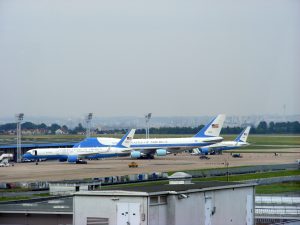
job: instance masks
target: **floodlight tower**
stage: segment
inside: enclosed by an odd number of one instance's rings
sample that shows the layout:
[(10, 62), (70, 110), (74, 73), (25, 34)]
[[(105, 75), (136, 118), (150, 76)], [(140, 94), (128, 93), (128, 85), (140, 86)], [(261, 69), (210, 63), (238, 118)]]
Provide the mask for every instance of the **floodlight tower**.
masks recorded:
[(146, 129), (146, 139), (149, 139), (149, 122), (151, 118), (152, 114), (153, 113), (149, 113), (145, 115)]
[(17, 124), (17, 162), (20, 163), (21, 161), (21, 123), (24, 117), (24, 113), (18, 113), (20, 114), (16, 114), (15, 116)]
[(86, 117), (85, 121), (86, 121), (87, 128), (86, 129), (86, 137), (90, 137), (91, 133), (91, 124), (93, 113), (89, 113)]

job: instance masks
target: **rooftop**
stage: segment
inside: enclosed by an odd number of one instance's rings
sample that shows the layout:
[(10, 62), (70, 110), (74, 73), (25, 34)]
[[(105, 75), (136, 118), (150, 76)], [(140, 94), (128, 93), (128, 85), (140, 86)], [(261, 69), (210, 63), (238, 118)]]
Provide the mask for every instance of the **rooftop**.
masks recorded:
[(22, 203), (16, 203), (0, 204), (0, 213), (13, 213), (17, 212), (32, 213), (32, 212), (37, 213), (42, 213), (46, 212), (48, 214), (73, 214), (73, 197), (65, 197), (63, 198), (47, 199), (43, 199), (43, 198), (33, 201), (32, 200), (22, 201)]
[[(108, 195), (113, 192), (115, 195), (117, 190), (121, 195), (129, 194), (130, 195), (135, 195), (140, 192), (151, 195), (164, 192), (185, 192), (204, 191), (209, 190), (226, 189), (231, 188), (250, 187), (256, 184), (247, 184), (236, 182), (229, 182), (213, 181), (205, 182), (198, 182), (187, 184), (171, 184), (157, 185), (144, 186), (116, 187), (111, 187), (102, 191), (92, 191), (88, 192), (84, 191), (76, 193), (74, 194), (77, 195)], [(132, 194), (129, 193), (132, 192)]]

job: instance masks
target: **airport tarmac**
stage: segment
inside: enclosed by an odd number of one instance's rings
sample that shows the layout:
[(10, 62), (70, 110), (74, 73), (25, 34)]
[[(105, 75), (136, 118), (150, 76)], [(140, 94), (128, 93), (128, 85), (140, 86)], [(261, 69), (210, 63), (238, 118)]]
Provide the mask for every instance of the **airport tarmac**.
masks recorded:
[[(286, 149), (287, 152), (293, 151), (293, 153), (282, 153), (283, 149), (276, 157), (274, 153), (242, 153), (242, 158), (234, 158), (228, 153), (223, 153), (223, 155), (209, 155), (210, 160), (199, 159), (199, 156), (193, 156), (187, 153), (177, 154), (176, 156), (172, 155), (169, 155), (165, 157), (157, 157), (153, 160), (135, 160), (128, 158), (112, 158), (88, 161), (88, 164), (72, 164), (65, 162), (52, 161), (40, 162), (38, 166), (33, 163), (22, 163), (9, 167), (0, 167), (0, 182), (38, 181), (52, 181), (76, 179), (93, 178), (111, 176), (134, 174), (143, 173), (162, 172), (211, 168), (220, 168), (225, 166), (225, 161), (228, 161), (230, 167), (237, 166), (257, 165), (280, 164), (295, 163), (297, 159), (300, 159), (300, 148), (296, 149)], [(129, 168), (128, 164), (133, 161), (137, 162), (139, 166), (138, 168)]]

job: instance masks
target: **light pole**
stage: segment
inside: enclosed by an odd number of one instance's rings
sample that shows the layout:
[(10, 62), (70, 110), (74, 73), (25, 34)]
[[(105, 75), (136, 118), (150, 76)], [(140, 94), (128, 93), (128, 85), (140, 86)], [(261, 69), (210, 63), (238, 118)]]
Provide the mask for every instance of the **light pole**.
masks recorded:
[(146, 139), (149, 139), (149, 122), (151, 118), (152, 114), (153, 113), (149, 113), (145, 115), (146, 129)]
[(22, 121), (24, 117), (24, 113), (18, 113), (20, 114), (16, 114), (15, 116), (17, 124), (17, 163), (20, 163), (21, 161), (21, 121)]
[(87, 127), (86, 130), (86, 137), (90, 137), (91, 133), (91, 122), (93, 114), (94, 113), (89, 113), (86, 117), (85, 119)]
[(229, 182), (229, 163), (228, 159), (225, 158), (225, 163), (224, 163), (226, 167), (226, 172), (227, 182)]

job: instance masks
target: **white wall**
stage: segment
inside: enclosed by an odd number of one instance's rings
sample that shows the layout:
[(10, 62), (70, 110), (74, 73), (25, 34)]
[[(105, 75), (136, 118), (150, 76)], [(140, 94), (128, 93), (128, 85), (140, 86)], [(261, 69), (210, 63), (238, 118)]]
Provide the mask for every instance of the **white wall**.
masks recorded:
[[(150, 225), (226, 225), (253, 225), (254, 217), (252, 213), (252, 219), (246, 222), (247, 216), (247, 196), (254, 196), (254, 187), (243, 187), (241, 188), (227, 189), (193, 193), (187, 194), (188, 198), (179, 199), (177, 195), (168, 195), (167, 200), (167, 204), (148, 206), (149, 202), (146, 197), (114, 196), (74, 196), (74, 225), (86, 225), (86, 217), (98, 217), (109, 218), (109, 225), (117, 225), (117, 204), (121, 202), (132, 203), (141, 203), (141, 214), (145, 213), (145, 221), (141, 221), (140, 225), (146, 225), (148, 220)], [(113, 198), (117, 198), (120, 200), (113, 200)], [(253, 203), (251, 207), (255, 207)], [(149, 213), (148, 215), (147, 207), (148, 207)], [(254, 208), (252, 208), (252, 212), (254, 212)]]
[[(225, 225), (223, 224), (237, 225), (246, 224), (247, 214), (247, 196), (249, 195), (253, 196), (254, 191), (254, 187), (245, 187), (243, 188), (227, 189), (221, 190), (202, 192), (188, 194), (188, 198), (179, 199), (177, 195), (169, 195), (167, 205), (161, 206), (150, 206), (149, 215), (150, 225), (158, 224), (159, 225), (165, 224), (172, 225), (182, 225), (186, 224), (193, 225)], [(205, 209), (208, 205), (208, 203), (212, 205), (205, 215)], [(252, 222), (246, 225), (253, 225), (253, 219)], [(204, 218), (209, 214), (210, 218)], [(212, 214), (215, 206), (215, 212)], [(253, 203), (251, 207), (255, 207)], [(252, 208), (252, 212), (254, 212), (254, 208)], [(166, 211), (166, 215), (162, 214)]]
[[(141, 221), (141, 225), (147, 225), (147, 197), (138, 197), (116, 196), (74, 196), (74, 210), (73, 225), (86, 225), (86, 217), (96, 217), (109, 218), (109, 225), (117, 225), (117, 204), (122, 202), (131, 203), (141, 203), (141, 214), (144, 213), (145, 215), (145, 221)], [(112, 200), (117, 198), (120, 200)]]

